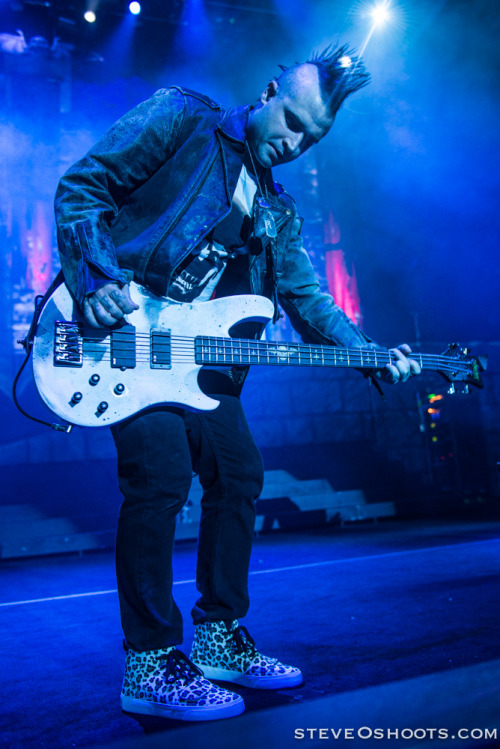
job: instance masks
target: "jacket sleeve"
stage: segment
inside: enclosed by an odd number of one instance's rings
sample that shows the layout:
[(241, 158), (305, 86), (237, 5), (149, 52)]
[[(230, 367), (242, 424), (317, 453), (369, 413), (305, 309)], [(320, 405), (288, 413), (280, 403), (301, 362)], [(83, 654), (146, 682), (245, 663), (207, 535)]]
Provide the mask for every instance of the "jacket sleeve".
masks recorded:
[(290, 319), (291, 323), (306, 343), (317, 343), (347, 347), (379, 347), (352, 322), (340, 307), (336, 305), (332, 296), (321, 291), (317, 277), (299, 233), (300, 220), (296, 218), (281, 267), (278, 266), (278, 291), (280, 303)]
[(61, 178), (56, 192), (55, 211), (61, 266), (68, 286), (78, 302), (82, 304), (85, 296), (111, 280), (124, 284), (131, 280), (131, 272), (119, 268), (109, 226), (129, 194), (148, 179), (176, 150), (183, 128), (185, 105), (183, 94), (174, 88), (159, 90), (148, 100), (140, 104), (115, 123), (103, 138), (96, 143), (85, 156), (75, 163)]

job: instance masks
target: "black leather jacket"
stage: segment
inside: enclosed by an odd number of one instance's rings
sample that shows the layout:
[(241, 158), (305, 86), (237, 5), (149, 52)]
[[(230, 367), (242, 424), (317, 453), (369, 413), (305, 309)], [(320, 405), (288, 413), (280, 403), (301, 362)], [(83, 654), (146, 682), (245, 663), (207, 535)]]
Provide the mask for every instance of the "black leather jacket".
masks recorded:
[[(161, 90), (121, 118), (91, 150), (64, 174), (57, 189), (55, 206), (61, 262), (66, 282), (80, 305), (86, 296), (108, 280), (126, 283), (133, 278), (159, 295), (167, 294), (174, 270), (228, 212), (242, 166), (249, 106), (224, 110), (203, 95), (176, 87)], [(279, 301), (305, 342), (331, 343), (348, 347), (365, 345), (369, 339), (352, 323), (329, 295), (321, 292), (316, 276), (299, 235), (300, 225), (293, 200), (274, 184), (269, 169), (267, 182), (279, 231), (274, 250), (274, 284)], [(272, 295), (268, 251), (247, 258), (247, 279), (250, 293)]]

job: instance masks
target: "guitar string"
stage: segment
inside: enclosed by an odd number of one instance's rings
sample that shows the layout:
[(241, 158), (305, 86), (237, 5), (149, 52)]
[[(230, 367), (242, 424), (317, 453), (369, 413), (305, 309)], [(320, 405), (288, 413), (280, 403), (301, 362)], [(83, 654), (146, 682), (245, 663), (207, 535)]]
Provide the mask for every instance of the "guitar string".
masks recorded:
[[(136, 345), (135, 350), (148, 350), (152, 347), (156, 350), (162, 350), (162, 348), (191, 351), (197, 346), (205, 348), (235, 350), (239, 352), (241, 348), (260, 349), (259, 353), (271, 352), (276, 348), (285, 347), (289, 349), (289, 355), (309, 356), (319, 354), (336, 357), (345, 356), (352, 358), (360, 357), (367, 358), (392, 358), (388, 351), (375, 351), (371, 349), (344, 349), (340, 347), (290, 343), (284, 342), (254, 341), (250, 339), (233, 339), (229, 338), (219, 339), (208, 337), (188, 338), (174, 337), (163, 343), (151, 341), (148, 335), (147, 340)], [(451, 362), (458, 364), (462, 361), (443, 354), (425, 354), (413, 351), (410, 357), (417, 360), (441, 362), (445, 364)], [(86, 339), (82, 341), (86, 351), (100, 352), (101, 348), (108, 350), (112, 343), (101, 339)], [(117, 341), (114, 345), (119, 349), (121, 341)], [(87, 344), (93, 343), (98, 346), (94, 349)], [(183, 340), (183, 344), (177, 342)]]
[[(257, 361), (246, 354), (235, 356), (230, 359), (219, 357), (211, 358), (202, 356), (200, 360), (193, 356), (181, 355), (172, 356), (165, 362), (153, 362), (150, 357), (135, 357), (135, 363), (153, 364), (190, 363), (202, 365), (260, 364), (262, 365), (280, 363), (285, 363), (298, 366), (319, 366), (344, 368), (377, 369), (385, 367), (387, 363), (364, 360), (354, 360), (348, 363), (338, 362), (334, 359), (326, 360), (320, 359), (303, 361), (291, 360), (285, 356), (274, 355), (263, 360)], [(470, 368), (445, 365), (439, 365), (438, 371), (445, 371), (451, 373), (472, 374)], [(85, 361), (102, 362), (112, 362), (112, 356), (103, 357), (98, 360), (91, 356), (84, 356)], [(424, 363), (420, 367), (425, 370), (435, 370), (432, 365)]]
[[(203, 358), (215, 358), (216, 362), (230, 358), (256, 357), (263, 360), (271, 358), (286, 359), (297, 359), (299, 364), (301, 359), (305, 363), (320, 359), (325, 362), (339, 363), (339, 367), (346, 364), (353, 366), (382, 366), (397, 361), (385, 353), (374, 356), (373, 352), (360, 352), (343, 354), (339, 351), (333, 352), (326, 352), (321, 350), (291, 351), (281, 351), (270, 348), (260, 349), (235, 346), (228, 351), (212, 349), (197, 351), (195, 345), (188, 348), (171, 347), (171, 359), (177, 358), (191, 359), (198, 354)], [(419, 354), (415, 356), (415, 360), (422, 366), (428, 368), (434, 366), (441, 368), (446, 368), (450, 371), (460, 371), (465, 372), (471, 369), (470, 365), (459, 360), (451, 359), (441, 356)], [(147, 361), (153, 353), (167, 353), (169, 348), (145, 347), (134, 349), (136, 358), (140, 360), (141, 355), (145, 357), (142, 361)], [(100, 359), (107, 359), (108, 351), (111, 359), (111, 352), (110, 347), (95, 349), (84, 347), (83, 352), (87, 358), (99, 355)]]
[[(205, 335), (191, 336), (161, 336), (160, 333), (160, 341), (154, 341), (160, 345), (161, 337), (165, 337), (165, 346), (172, 342), (182, 342), (191, 343), (197, 341), (207, 341), (214, 345), (235, 345), (246, 344), (265, 347), (272, 346), (284, 346), (309, 348), (310, 346), (339, 351), (350, 351), (355, 350), (327, 344), (311, 344), (282, 341), (273, 341), (210, 336)], [(78, 339), (84, 343), (93, 343), (107, 345), (111, 341), (106, 340), (102, 337), (91, 337), (85, 336)], [(155, 334), (128, 334), (137, 341), (142, 342), (150, 342)], [(365, 352), (378, 353), (382, 353), (385, 350), (360, 347), (355, 349)], [(412, 352), (414, 356), (426, 355), (419, 352)], [(445, 356), (443, 353), (435, 356)], [(118, 341), (123, 342), (120, 337)]]
[[(203, 365), (232, 364), (268, 364), (285, 363), (292, 365), (335, 367), (341, 368), (348, 367), (363, 369), (378, 369), (386, 366), (389, 362), (375, 360), (350, 358), (349, 362), (340, 361), (332, 357), (328, 358), (319, 357), (315, 359), (305, 359), (301, 361), (298, 357), (294, 360), (286, 355), (272, 354), (258, 361), (252, 360), (252, 355), (244, 352), (240, 354), (234, 354), (230, 359), (221, 355), (211, 357), (205, 354), (201, 356), (202, 361), (196, 361), (196, 357), (191, 354), (177, 354), (171, 355), (167, 363), (190, 363)], [(440, 363), (439, 365), (427, 361), (419, 363), (422, 369), (432, 370), (436, 368), (440, 371), (452, 373), (472, 374), (470, 367), (453, 365)], [(106, 355), (98, 359), (88, 354), (84, 354), (84, 360), (97, 362), (111, 362), (112, 357)], [(135, 363), (155, 364), (149, 356), (135, 356)]]
[[(289, 347), (291, 351), (298, 351), (305, 353), (310, 350), (326, 352), (333, 351), (344, 354), (354, 355), (354, 352), (366, 355), (388, 355), (388, 350), (375, 350), (371, 348), (348, 349), (331, 345), (315, 344), (306, 344), (264, 340), (221, 338), (200, 335), (195, 337), (173, 336), (164, 342), (158, 341), (153, 341), (155, 347), (185, 344), (187, 346), (201, 345), (206, 346), (236, 348), (243, 346), (250, 346), (265, 349), (283, 346)], [(418, 352), (412, 352), (410, 358), (431, 357), (445, 361), (460, 361), (444, 354), (426, 354)], [(93, 343), (99, 346), (109, 346), (111, 342), (98, 338), (90, 338), (84, 337), (82, 341), (84, 345)], [(151, 336), (147, 334), (136, 334), (137, 345), (152, 345)], [(123, 341), (119, 341), (114, 345), (119, 345)]]
[[(319, 344), (301, 344), (285, 342), (259, 341), (254, 341), (250, 339), (216, 339), (201, 336), (188, 339), (173, 338), (167, 341), (136, 341), (136, 348), (144, 347), (148, 348), (152, 345), (156, 348), (167, 347), (184, 347), (188, 348), (198, 346), (217, 348), (237, 349), (245, 346), (264, 350), (278, 348), (286, 348), (293, 352), (305, 353), (309, 351), (335, 352), (347, 355), (361, 353), (365, 355), (381, 356), (389, 354), (389, 350), (377, 350), (365, 348), (353, 348), (347, 349), (339, 347)], [(98, 351), (100, 347), (109, 348), (111, 344), (115, 346), (128, 345), (127, 342), (117, 341), (112, 344), (110, 341), (101, 341), (84, 339), (82, 343), (87, 349), (94, 345)], [(411, 356), (415, 358), (430, 356), (447, 360), (454, 358), (443, 354), (428, 354), (412, 351)], [(78, 345), (77, 341), (72, 345)]]
[[(328, 360), (370, 361), (376, 363), (390, 362), (395, 361), (394, 357), (387, 352), (376, 352), (363, 349), (357, 350), (327, 349), (319, 347), (315, 348), (291, 348), (287, 350), (281, 350), (279, 345), (257, 346), (253, 343), (234, 343), (230, 346), (210, 346), (206, 344), (174, 345), (163, 344), (143, 345), (136, 346), (133, 350), (137, 353), (148, 354), (155, 351), (160, 352), (171, 351), (172, 355), (183, 354), (191, 356), (197, 353), (200, 347), (202, 356), (258, 356), (264, 358), (268, 356), (291, 357), (310, 359), (319, 357)], [(441, 355), (425, 354), (414, 354), (414, 359), (424, 364), (435, 363), (454, 368), (458, 367), (469, 368), (467, 362)], [(83, 349), (86, 354), (105, 354), (111, 350), (111, 346), (107, 343), (100, 347), (94, 348), (85, 344)], [(127, 351), (118, 345), (117, 345), (115, 351)]]
[[(179, 363), (190, 363), (202, 366), (212, 365), (215, 366), (236, 364), (247, 365), (257, 364), (270, 365), (280, 365), (287, 364), (291, 366), (298, 365), (305, 365), (322, 367), (335, 366), (341, 368), (346, 365), (338, 362), (332, 358), (324, 361), (310, 362), (291, 361), (284, 356), (274, 355), (274, 360), (268, 360), (257, 362), (250, 359), (248, 354), (242, 354), (236, 362), (234, 358), (229, 361), (225, 361), (224, 358), (217, 358), (214, 360), (205, 360), (201, 362), (197, 362), (190, 353), (190, 355), (181, 355), (171, 356), (169, 360), (165, 365)], [(382, 362), (368, 361), (359, 359), (348, 362), (350, 366), (355, 368), (368, 369), (379, 368), (386, 365)], [(439, 371), (444, 371), (452, 374), (465, 373), (470, 373), (470, 368), (447, 365), (439, 365)], [(94, 357), (88, 355), (84, 355), (84, 359), (97, 363), (104, 362), (111, 362), (111, 356), (104, 356), (100, 358), (98, 362)], [(149, 356), (144, 358), (138, 357), (135, 358), (135, 362), (141, 364), (154, 364)], [(431, 365), (423, 363), (422, 369), (432, 369)], [(160, 361), (159, 365), (161, 368), (162, 364)]]
[[(375, 364), (383, 364), (394, 363), (398, 360), (386, 355), (375, 356), (368, 354), (339, 354), (316, 351), (311, 352), (289, 351), (282, 351), (274, 349), (259, 350), (242, 348), (235, 348), (229, 351), (210, 349), (199, 350), (195, 347), (185, 348), (171, 347), (170, 352), (171, 357), (180, 356), (191, 358), (197, 355), (203, 358), (226, 358), (246, 356), (252, 356), (264, 360), (269, 357), (288, 358), (307, 361), (320, 359), (326, 361), (332, 361), (341, 363), (361, 362), (369, 362)], [(470, 369), (470, 365), (465, 362), (427, 355), (416, 357), (415, 361), (423, 366), (446, 366), (452, 369), (460, 368), (464, 370)], [(133, 349), (136, 356), (146, 356), (169, 353), (169, 349), (152, 348)], [(84, 347), (83, 352), (87, 357), (94, 356), (102, 358), (111, 354), (111, 349), (91, 349)], [(117, 348), (114, 353), (126, 354), (127, 350)]]

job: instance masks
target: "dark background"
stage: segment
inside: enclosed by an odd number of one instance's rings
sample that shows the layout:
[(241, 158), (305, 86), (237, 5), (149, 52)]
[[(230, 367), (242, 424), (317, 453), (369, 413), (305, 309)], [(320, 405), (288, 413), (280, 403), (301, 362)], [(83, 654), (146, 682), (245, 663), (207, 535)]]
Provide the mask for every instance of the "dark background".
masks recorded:
[[(498, 358), (499, 218), (499, 17), (497, 0), (410, 0), (391, 4), (392, 20), (372, 32), (363, 55), (373, 83), (346, 103), (330, 135), (298, 163), (277, 169), (275, 175), (296, 198), (305, 219), (305, 240), (324, 284), (324, 224), (330, 214), (335, 215), (348, 268), (356, 270), (364, 329), (384, 346), (407, 341), (424, 351), (440, 351), (455, 339), (491, 356), (484, 391), (444, 407), (440, 424), (457, 449), (446, 453), (447, 474), (432, 465), (446, 454), (435, 455), (420, 404), (443, 383), (433, 378), (389, 391), (384, 402), (371, 394), (360, 377), (333, 373), (327, 381), (305, 371), (276, 377), (261, 370), (252, 373), (244, 395), (250, 422), (270, 468), (294, 467), (305, 476), (327, 476), (337, 487), (375, 489), (377, 495), (412, 497), (412, 486), (428, 497), (438, 494), (443, 512), (450, 511), (450, 491), (463, 509), (463, 497), (498, 497), (496, 462), (500, 459)], [(74, 480), (73, 494), (96, 497), (100, 486), (115, 511), (113, 451), (108, 434), (83, 432), (69, 438), (32, 425), (15, 411), (10, 398), (11, 381), (22, 356), (14, 342), (26, 331), (34, 293), (41, 293), (58, 269), (51, 202), (59, 176), (123, 113), (158, 89), (175, 83), (202, 91), (227, 106), (255, 101), (269, 79), (280, 73), (277, 66), (307, 59), (312, 51), (341, 41), (363, 49), (371, 28), (367, 2), (255, 0), (233, 2), (144, 0), (142, 15), (133, 19), (123, 2), (101, 0), (96, 6), (96, 24), (83, 21), (84, 2), (0, 1), (0, 34), (23, 32), (27, 46), (23, 55), (0, 52), (0, 237), (2, 245), (0, 413), (4, 502), (14, 514), (20, 504), (44, 513), (57, 494), (52, 489), (63, 462)], [(35, 408), (35, 398), (25, 380), (19, 388), (26, 405)]]
[[(375, 30), (365, 49), (365, 62), (372, 75), (372, 85), (348, 101), (329, 137), (317, 149), (315, 156), (320, 173), (323, 208), (332, 208), (342, 227), (344, 250), (355, 260), (366, 328), (387, 342), (415, 336), (416, 315), (421, 338), (498, 339), (496, 306), (499, 272), (494, 256), (499, 237), (498, 132), (500, 54), (497, 46), (500, 18), (495, 0), (408, 1), (393, 6), (393, 20)], [(371, 24), (362, 12), (368, 4), (313, 0), (308, 3), (257, 0), (250, 2), (143, 2), (143, 13), (134, 19), (126, 10), (126, 2), (100, 2), (95, 25), (83, 21), (84, 2), (21, 3), (1, 1), (1, 32), (23, 30), (26, 40), (42, 35), (51, 46), (56, 37), (72, 51), (71, 103), (61, 115), (53, 80), (54, 101), (50, 101), (50, 81), (44, 86), (18, 69), (11, 105), (4, 113), (3, 125), (20, 124), (31, 141), (54, 141), (62, 130), (71, 134), (71, 157), (78, 155), (121, 114), (157, 88), (175, 83), (201, 90), (226, 105), (254, 101), (269, 79), (280, 72), (276, 66), (306, 59), (312, 51), (339, 40), (362, 48)], [(293, 189), (293, 167), (280, 169), (275, 176)], [(55, 166), (52, 185), (46, 174), (41, 186), (50, 194), (61, 171)], [(3, 138), (3, 158), (9, 158), (8, 147), (22, 147)], [(11, 72), (21, 60), (2, 55)], [(34, 180), (30, 163), (25, 161), (25, 179)]]

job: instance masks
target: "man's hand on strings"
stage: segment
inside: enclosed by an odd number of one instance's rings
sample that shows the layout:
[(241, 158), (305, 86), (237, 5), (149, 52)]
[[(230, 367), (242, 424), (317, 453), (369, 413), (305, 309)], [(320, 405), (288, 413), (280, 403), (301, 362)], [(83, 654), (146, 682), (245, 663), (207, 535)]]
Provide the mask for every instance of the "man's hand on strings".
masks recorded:
[(128, 284), (121, 287), (117, 282), (111, 282), (106, 284), (91, 294), (85, 299), (83, 312), (86, 322), (92, 327), (96, 328), (113, 326), (126, 315), (140, 308), (131, 298)]
[(405, 343), (395, 348), (389, 350), (392, 357), (392, 363), (387, 365), (382, 369), (374, 372), (375, 376), (382, 382), (389, 384), (395, 384), (399, 382), (404, 382), (408, 380), (410, 376), (420, 374), (421, 368), (417, 362), (408, 356), (411, 352), (411, 347)]

